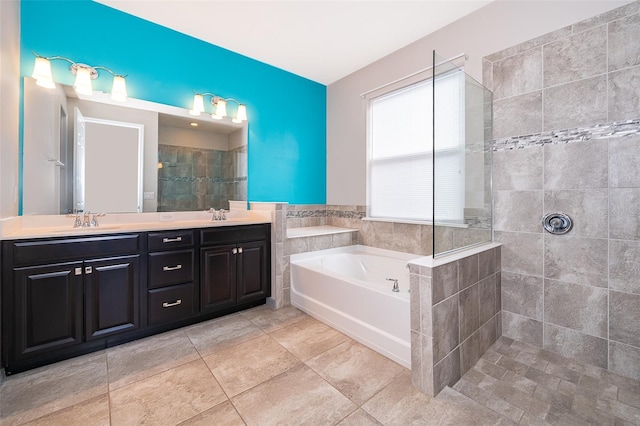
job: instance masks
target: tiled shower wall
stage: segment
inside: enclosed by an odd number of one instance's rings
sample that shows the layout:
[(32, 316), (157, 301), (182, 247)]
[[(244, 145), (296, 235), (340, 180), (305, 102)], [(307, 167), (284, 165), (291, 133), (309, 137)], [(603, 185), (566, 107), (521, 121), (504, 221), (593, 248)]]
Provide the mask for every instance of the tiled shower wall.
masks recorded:
[(415, 386), (431, 395), (436, 395), (446, 386), (453, 386), (479, 359), (501, 334), (500, 314), (501, 308), (500, 246), (489, 248), (477, 248), (473, 254), (459, 254), (459, 259), (431, 267), (410, 264), (411, 349), (412, 381)]
[[(640, 375), (640, 133), (640, 2), (636, 2), (491, 55), (484, 59), (484, 84), (494, 91), (494, 159), (493, 182), (495, 239), (502, 244), (502, 330), (504, 335), (638, 379)], [(574, 227), (567, 235), (555, 236), (544, 231), (540, 221), (545, 213), (558, 211), (566, 213), (574, 219)]]
[(216, 209), (229, 209), (229, 200), (247, 200), (247, 146), (228, 151), (213, 150), (160, 144), (158, 148), (159, 161), (164, 166), (158, 170), (158, 211), (182, 211)]

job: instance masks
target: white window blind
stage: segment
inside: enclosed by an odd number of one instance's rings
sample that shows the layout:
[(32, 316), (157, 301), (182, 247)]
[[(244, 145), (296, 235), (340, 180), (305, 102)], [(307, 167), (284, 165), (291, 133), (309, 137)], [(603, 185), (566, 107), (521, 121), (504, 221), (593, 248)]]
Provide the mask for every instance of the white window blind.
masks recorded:
[[(433, 221), (433, 113), (432, 80), (426, 80), (375, 98), (370, 101), (369, 116), (369, 163), (368, 189), (370, 216), (380, 218)], [(436, 152), (436, 197), (435, 221), (461, 222), (463, 218), (464, 192), (464, 73), (456, 71), (436, 78)]]

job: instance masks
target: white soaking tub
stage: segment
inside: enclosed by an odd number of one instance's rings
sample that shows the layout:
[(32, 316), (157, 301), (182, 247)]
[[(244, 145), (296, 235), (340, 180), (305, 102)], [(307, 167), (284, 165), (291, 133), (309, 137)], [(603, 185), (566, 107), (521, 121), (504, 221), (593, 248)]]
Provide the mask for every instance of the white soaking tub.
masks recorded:
[[(349, 246), (340, 248), (293, 255), (290, 262), (291, 290), (291, 303), (296, 307), (389, 358), (411, 369), (409, 283), (409, 272), (407, 262), (420, 256), (363, 246)], [(392, 292), (393, 283), (386, 278), (397, 279), (400, 291)]]

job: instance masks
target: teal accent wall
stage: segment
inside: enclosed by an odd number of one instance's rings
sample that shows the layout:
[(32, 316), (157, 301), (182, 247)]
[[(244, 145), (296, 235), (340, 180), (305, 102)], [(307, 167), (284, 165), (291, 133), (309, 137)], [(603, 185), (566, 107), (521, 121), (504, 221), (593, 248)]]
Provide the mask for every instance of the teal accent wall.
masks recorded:
[[(250, 201), (279, 201), (297, 204), (324, 204), (326, 200), (326, 86), (272, 66), (88, 0), (52, 1), (21, 0), (21, 75), (30, 76), (33, 70), (34, 52), (44, 56), (65, 56), (77, 62), (103, 66), (127, 75), (127, 88), (130, 97), (191, 109), (193, 92), (212, 92), (224, 97), (231, 97), (246, 103), (249, 119), (249, 170), (248, 197)], [(73, 77), (68, 71), (68, 64), (63, 61), (52, 61), (53, 78), (63, 84), (73, 85)], [(94, 80), (94, 89), (109, 92), (112, 79)], [(216, 17), (211, 16), (214, 25)]]

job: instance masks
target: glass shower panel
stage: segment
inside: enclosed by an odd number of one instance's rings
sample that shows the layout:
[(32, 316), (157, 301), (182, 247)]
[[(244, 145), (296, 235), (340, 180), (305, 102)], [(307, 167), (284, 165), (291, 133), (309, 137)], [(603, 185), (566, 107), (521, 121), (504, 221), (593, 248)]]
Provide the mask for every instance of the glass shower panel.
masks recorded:
[(462, 68), (444, 59), (434, 51), (433, 56), (433, 171), (433, 216), (434, 220), (433, 245), (434, 257), (445, 253), (492, 240), (491, 197), (491, 153), (492, 124), (491, 111), (492, 93), (464, 72)]

